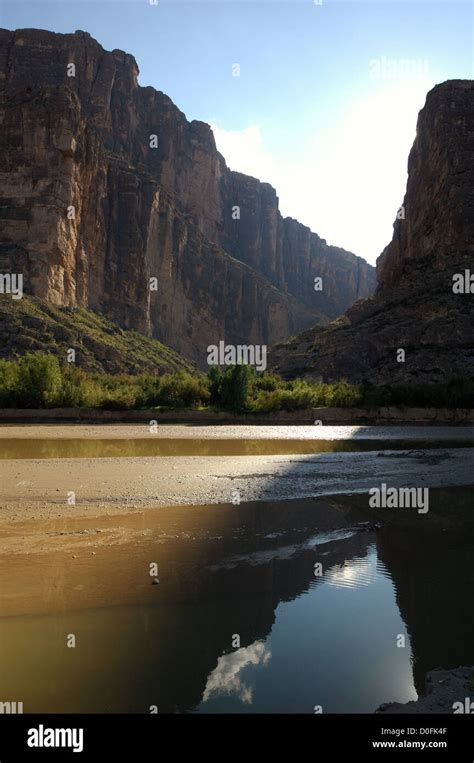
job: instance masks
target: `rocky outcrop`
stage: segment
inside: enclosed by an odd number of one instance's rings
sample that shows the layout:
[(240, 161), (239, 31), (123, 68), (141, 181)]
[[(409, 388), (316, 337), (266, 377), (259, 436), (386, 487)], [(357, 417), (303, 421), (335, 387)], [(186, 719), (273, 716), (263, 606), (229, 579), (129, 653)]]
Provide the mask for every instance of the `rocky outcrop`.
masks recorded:
[(350, 381), (376, 383), (445, 382), (454, 376), (472, 377), (474, 370), (474, 339), (472, 329), (472, 311), (474, 288), (474, 81), (453, 80), (439, 85), (428, 93), (425, 105), (419, 115), (416, 138), (409, 157), (407, 189), (403, 204), (397, 214), (392, 241), (377, 260), (378, 287), (374, 296), (355, 304), (340, 318), (326, 328), (309, 330), (287, 343), (276, 348), (272, 355), (273, 366), (287, 377), (300, 374), (329, 381), (344, 378)]
[[(357, 299), (369, 295), (374, 287), (374, 270), (364, 260), (331, 245), (291, 218), (282, 219), (275, 190), (270, 185), (229, 170), (218, 151), (209, 125), (187, 119), (164, 93), (137, 84), (138, 68), (134, 58), (120, 50), (106, 51), (84, 31), (65, 35), (29, 29), (13, 32), (0, 29), (0, 272), (23, 272), (25, 291), (55, 305), (89, 307), (124, 326), (155, 337), (204, 365), (207, 345), (223, 340), (230, 342), (273, 343), (307, 327), (334, 318)], [(323, 277), (323, 291), (314, 291), (314, 278)], [(157, 278), (157, 290), (150, 289), (151, 278)]]
[(396, 714), (426, 714), (430, 713), (441, 714), (468, 714), (472, 713), (470, 696), (473, 692), (474, 678), (474, 667), (460, 667), (455, 669), (447, 670), (438, 669), (428, 672), (426, 679), (426, 693), (415, 701), (410, 701), (406, 703), (399, 703), (395, 702), (382, 704), (375, 713)]

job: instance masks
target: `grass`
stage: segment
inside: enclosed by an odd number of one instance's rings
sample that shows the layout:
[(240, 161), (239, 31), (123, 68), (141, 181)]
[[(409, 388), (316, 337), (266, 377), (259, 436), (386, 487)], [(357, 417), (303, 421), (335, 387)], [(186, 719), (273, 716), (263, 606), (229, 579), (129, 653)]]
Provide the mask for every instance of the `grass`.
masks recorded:
[(65, 359), (69, 348), (76, 349), (77, 365), (88, 372), (102, 372), (114, 374), (171, 373), (181, 370), (192, 372), (195, 366), (178, 353), (157, 340), (130, 330), (123, 329), (99, 314), (87, 309), (59, 307), (25, 294), (21, 300), (14, 301), (7, 295), (0, 295), (0, 335), (7, 338), (0, 349), (0, 355), (9, 359), (18, 357), (27, 352), (41, 352), (56, 355), (60, 360)]

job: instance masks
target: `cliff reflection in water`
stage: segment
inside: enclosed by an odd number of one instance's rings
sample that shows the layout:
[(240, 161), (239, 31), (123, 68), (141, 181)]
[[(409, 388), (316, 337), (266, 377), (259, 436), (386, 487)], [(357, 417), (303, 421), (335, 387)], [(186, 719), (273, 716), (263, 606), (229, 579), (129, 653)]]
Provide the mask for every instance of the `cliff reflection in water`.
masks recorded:
[[(372, 712), (383, 702), (412, 700), (422, 689), (426, 672), (434, 668), (474, 664), (473, 618), (469, 604), (473, 580), (469, 564), (474, 546), (471, 534), (452, 528), (422, 530), (393, 526), (374, 532), (351, 532), (343, 528), (317, 533), (311, 523), (311, 507), (294, 509), (276, 504), (264, 508), (219, 507), (215, 526), (195, 556), (191, 540), (171, 535), (154, 547), (155, 557), (168, 560), (160, 568), (160, 586), (149, 586), (136, 603), (39, 616), (9, 617), (1, 620), (3, 694), (23, 699), (27, 711), (148, 712), (153, 705), (161, 712), (313, 712), (317, 704), (326, 712)], [(77, 633), (78, 646), (74, 651), (64, 648), (64, 633)], [(122, 558), (130, 560), (140, 547), (122, 548)], [(406, 634), (406, 648), (396, 647), (399, 634)], [(314, 576), (316, 562), (323, 563), (323, 575)], [(451, 501), (461, 500), (462, 491), (452, 491)], [(189, 521), (197, 526), (199, 511)]]

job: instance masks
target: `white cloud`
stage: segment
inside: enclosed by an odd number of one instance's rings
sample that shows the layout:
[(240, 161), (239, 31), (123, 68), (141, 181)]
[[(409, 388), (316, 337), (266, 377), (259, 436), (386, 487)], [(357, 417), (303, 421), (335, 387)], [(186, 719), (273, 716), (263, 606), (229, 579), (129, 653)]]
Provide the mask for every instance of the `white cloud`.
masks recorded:
[(240, 648), (233, 652), (220, 656), (216, 668), (209, 674), (203, 696), (203, 701), (207, 701), (214, 696), (225, 695), (235, 695), (245, 704), (251, 704), (253, 699), (253, 691), (251, 687), (243, 682), (240, 672), (250, 665), (256, 666), (261, 665), (266, 666), (271, 657), (271, 653), (262, 641), (257, 641), (246, 648)]
[(335, 114), (332, 124), (323, 132), (314, 130), (307, 142), (305, 151), (291, 155), (291, 146), (298, 142), (298, 135), (293, 134), (287, 144), (289, 154), (274, 157), (265, 144), (265, 137), (260, 126), (256, 123), (240, 131), (227, 131), (212, 123), (218, 149), (224, 156), (230, 168), (251, 175), (274, 185), (280, 200), (281, 214), (292, 216), (309, 227), (332, 244), (344, 247), (373, 262), (392, 238), (392, 225), (405, 191), (408, 154), (415, 136), (417, 115), (433, 83), (421, 78), (411, 80), (378, 84), (365, 99), (355, 102), (347, 113)]

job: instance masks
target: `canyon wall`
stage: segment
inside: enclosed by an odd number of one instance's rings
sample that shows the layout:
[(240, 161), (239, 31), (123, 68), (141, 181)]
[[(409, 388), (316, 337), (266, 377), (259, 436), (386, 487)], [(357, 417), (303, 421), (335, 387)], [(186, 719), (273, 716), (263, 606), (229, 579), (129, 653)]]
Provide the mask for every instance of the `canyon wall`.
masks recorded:
[(378, 285), (374, 295), (353, 305), (345, 314), (324, 328), (314, 328), (275, 348), (271, 355), (273, 367), (286, 376), (302, 375), (327, 381), (344, 378), (353, 382), (375, 383), (446, 382), (454, 376), (474, 378), (473, 300), (474, 296), (474, 80), (451, 80), (436, 86), (428, 93), (424, 107), (419, 114), (416, 138), (409, 157), (407, 188), (402, 207), (397, 214), (392, 241), (377, 260)]
[[(158, 338), (204, 366), (207, 346), (222, 339), (228, 342), (274, 343), (312, 325), (326, 323), (358, 299), (370, 295), (375, 285), (375, 270), (361, 258), (330, 245), (295, 220), (281, 217), (276, 192), (270, 185), (228, 169), (207, 123), (188, 120), (164, 93), (137, 84), (138, 68), (134, 58), (120, 50), (106, 51), (87, 33), (61, 34), (26, 29), (14, 32), (0, 29), (0, 272), (24, 273), (24, 291), (58, 306), (91, 308), (124, 327)], [(323, 291), (314, 290), (314, 278), (323, 277)], [(157, 278), (157, 290), (150, 289), (150, 278)]]

